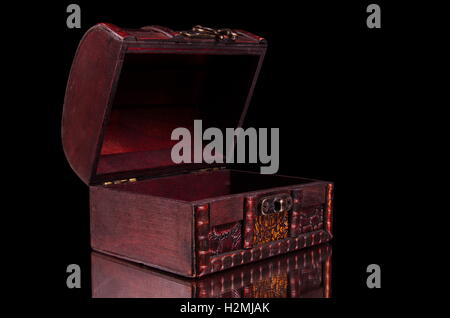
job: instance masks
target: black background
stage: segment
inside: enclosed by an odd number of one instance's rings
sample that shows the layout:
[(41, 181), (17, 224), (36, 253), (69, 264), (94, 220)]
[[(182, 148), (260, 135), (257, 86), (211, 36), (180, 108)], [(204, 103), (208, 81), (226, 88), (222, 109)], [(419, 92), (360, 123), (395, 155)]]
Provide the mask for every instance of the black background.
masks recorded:
[[(422, 37), (420, 25), (408, 22), (411, 15), (406, 5), (394, 6), (383, 1), (376, 1), (382, 8), (382, 29), (367, 29), (366, 22), (368, 1), (295, 2), (207, 2), (187, 1), (183, 3), (140, 2), (126, 1), (121, 3), (77, 1), (81, 8), (81, 29), (67, 29), (66, 24), (68, 0), (53, 4), (39, 4), (24, 8), (31, 16), (31, 25), (21, 25), (25, 31), (10, 37), (8, 43), (17, 43), (21, 48), (21, 61), (16, 67), (20, 76), (16, 80), (19, 85), (28, 89), (18, 93), (23, 106), (16, 109), (25, 113), (22, 133), (14, 145), (26, 154), (18, 160), (28, 181), (19, 183), (18, 213), (21, 224), (18, 237), (25, 238), (16, 250), (24, 260), (19, 262), (24, 268), (21, 275), (29, 282), (24, 288), (32, 298), (66, 302), (72, 308), (103, 303), (107, 301), (90, 299), (90, 265), (88, 188), (73, 172), (65, 159), (60, 139), (60, 125), (65, 88), (71, 64), (79, 41), (88, 28), (99, 22), (108, 22), (124, 27), (139, 27), (153, 24), (167, 26), (176, 30), (188, 29), (197, 24), (213, 27), (243, 28), (268, 39), (269, 47), (245, 124), (252, 127), (279, 127), (281, 136), (279, 173), (335, 181), (335, 237), (333, 243), (333, 300), (308, 302), (296, 300), (273, 301), (273, 312), (281, 312), (312, 304), (328, 311), (341, 306), (365, 303), (374, 310), (381, 310), (375, 303), (400, 296), (406, 289), (401, 283), (404, 266), (403, 229), (407, 227), (402, 221), (408, 215), (404, 205), (404, 154), (410, 143), (408, 118), (415, 112), (404, 99), (420, 99), (412, 77), (421, 67), (411, 53), (422, 47), (415, 40)], [(371, 290), (366, 287), (366, 266), (373, 263), (380, 264), (382, 271), (382, 289)], [(82, 267), (82, 289), (66, 288), (66, 266), (73, 263)], [(169, 304), (182, 302), (145, 300), (152, 310), (164, 308), (173, 313), (180, 308)], [(132, 301), (116, 300), (128, 304)]]

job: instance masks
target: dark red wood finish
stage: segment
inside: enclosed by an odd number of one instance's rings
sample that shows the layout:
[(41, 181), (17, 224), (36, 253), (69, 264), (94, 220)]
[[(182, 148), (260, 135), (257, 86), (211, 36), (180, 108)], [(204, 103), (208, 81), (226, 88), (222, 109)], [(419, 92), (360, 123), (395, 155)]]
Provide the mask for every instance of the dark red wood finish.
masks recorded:
[(117, 80), (119, 70), (123, 61), (124, 47), (123, 37), (117, 36), (104, 26), (98, 25), (87, 31), (80, 43), (72, 65), (66, 90), (62, 122), (62, 138), (65, 154), (72, 168), (85, 183), (90, 184), (93, 178), (94, 172), (98, 159), (99, 145), (98, 141), (101, 137), (103, 132), (103, 121), (107, 114), (107, 107), (110, 103)]
[[(198, 277), (255, 261), (329, 241), (332, 236), (329, 229), (317, 225), (292, 233), (292, 216), (289, 236), (285, 239), (254, 245), (253, 238), (254, 216), (258, 215), (258, 199), (276, 193), (304, 193), (300, 196), (294, 196), (294, 210), (298, 213), (298, 228), (302, 229), (301, 219), (304, 214), (309, 223), (311, 211), (323, 211), (323, 219), (331, 220), (331, 200), (325, 200), (325, 196), (310, 196), (311, 193), (319, 193), (318, 188), (331, 189), (330, 184), (320, 181), (314, 181), (291, 177), (265, 176), (253, 173), (225, 169), (217, 171), (194, 172), (187, 174), (143, 180), (130, 184), (120, 184), (108, 186), (91, 186), (91, 242), (94, 249), (178, 274), (191, 277)], [(220, 227), (232, 227), (238, 223), (243, 235), (239, 246), (218, 252), (215, 234)], [(233, 180), (241, 185), (254, 177), (263, 178), (279, 178), (294, 185), (282, 187), (268, 186), (268, 190), (251, 191), (253, 184), (248, 184), (247, 191), (233, 193), (229, 187)], [(214, 182), (216, 183), (214, 192), (202, 191)], [(310, 198), (300, 202), (295, 201), (301, 196)], [(152, 188), (162, 185), (159, 189), (152, 194)], [(235, 217), (219, 217), (228, 213)], [(239, 214), (229, 209), (238, 209)], [(216, 219), (215, 224), (211, 223), (210, 219)]]
[(194, 260), (192, 252), (194, 249), (192, 221), (192, 205), (173, 200), (98, 186), (90, 189), (91, 245), (93, 249), (155, 267), (163, 269), (186, 276), (194, 276), (192, 265)]
[[(91, 245), (94, 250), (188, 277), (198, 277), (240, 265), (329, 241), (332, 236), (332, 207), (333, 185), (327, 182), (286, 176), (266, 175), (226, 169), (204, 163), (175, 165), (170, 159), (171, 142), (169, 133), (174, 127), (192, 125), (193, 119), (201, 119), (210, 126), (225, 127), (239, 127), (243, 122), (265, 53), (266, 43), (264, 39), (241, 30), (234, 30), (239, 35), (235, 41), (218, 41), (214, 39), (189, 39), (167, 28), (152, 26), (136, 30), (123, 29), (107, 24), (99, 24), (90, 29), (83, 38), (76, 53), (67, 85), (62, 124), (62, 140), (66, 156), (73, 169), (90, 188), (91, 232)], [(261, 244), (253, 239), (262, 197), (279, 194), (292, 196), (293, 206), (288, 213), (288, 235), (276, 240)], [(225, 89), (216, 83), (225, 80)], [(219, 170), (202, 171), (212, 167)]]

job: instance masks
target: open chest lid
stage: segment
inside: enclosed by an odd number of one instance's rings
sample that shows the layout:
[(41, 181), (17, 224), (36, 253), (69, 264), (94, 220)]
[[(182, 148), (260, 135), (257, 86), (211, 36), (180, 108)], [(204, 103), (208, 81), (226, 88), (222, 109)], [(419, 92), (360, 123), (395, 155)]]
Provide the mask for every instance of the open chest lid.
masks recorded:
[(207, 163), (174, 163), (171, 158), (171, 149), (179, 140), (171, 140), (172, 130), (181, 127), (188, 128), (193, 137), (194, 120), (202, 120), (202, 128), (215, 127), (222, 129), (240, 127), (244, 119), (266, 50), (266, 41), (262, 38), (245, 31), (225, 29), (217, 30), (198, 26), (188, 31), (176, 32), (164, 27), (150, 26), (135, 30), (119, 28), (109, 24), (97, 24), (86, 32), (79, 45), (71, 69), (65, 95), (62, 123), (62, 140), (65, 153), (72, 168), (86, 184), (95, 184), (131, 177), (161, 175), (205, 167)]

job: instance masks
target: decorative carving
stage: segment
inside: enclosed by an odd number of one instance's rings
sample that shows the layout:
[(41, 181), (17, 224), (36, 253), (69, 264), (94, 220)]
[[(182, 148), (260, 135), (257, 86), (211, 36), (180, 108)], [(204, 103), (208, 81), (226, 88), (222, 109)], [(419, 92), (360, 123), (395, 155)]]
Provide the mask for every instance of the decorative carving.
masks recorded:
[(318, 206), (316, 207), (311, 207), (300, 211), (298, 222), (299, 226), (298, 227), (299, 233), (304, 233), (318, 230), (323, 228), (323, 214), (324, 210), (322, 206)]
[[(276, 242), (272, 242), (263, 245), (259, 245), (249, 249), (238, 251), (233, 251), (220, 255), (211, 255), (209, 266), (207, 273), (215, 272), (239, 265), (257, 261), (268, 257), (281, 254), (287, 251), (292, 251), (319, 244), (329, 241), (331, 239), (331, 235), (327, 232), (323, 230), (301, 234), (297, 237), (293, 238), (287, 237), (289, 238)], [(236, 257), (238, 255), (241, 257)]]
[(242, 226), (241, 222), (237, 222), (213, 227), (211, 231), (208, 236), (209, 239), (210, 251), (212, 255), (215, 255), (230, 251), (237, 250), (242, 248), (242, 241), (241, 230)]
[[(326, 196), (326, 204), (305, 208), (301, 207), (304, 193), (300, 189), (291, 191), (292, 203), (292, 208), (288, 211), (265, 215), (258, 214), (258, 209), (261, 197), (255, 196), (249, 196), (245, 198), (244, 209), (244, 223), (240, 223), (241, 233), (241, 239), (244, 249), (231, 247), (231, 251), (226, 246), (225, 241), (233, 238), (232, 232), (233, 226), (237, 227), (236, 223), (229, 224), (227, 228), (217, 227), (211, 231), (209, 227), (209, 215), (205, 221), (207, 225), (204, 229), (208, 231), (202, 238), (207, 237), (208, 250), (197, 251), (198, 258), (202, 254), (202, 260), (197, 260), (198, 277), (203, 276), (207, 274), (227, 269), (238, 265), (245, 264), (288, 252), (323, 243), (329, 241), (332, 236), (331, 230), (332, 210), (332, 196), (333, 184), (328, 184)], [(197, 241), (200, 240), (199, 234), (204, 232), (197, 227), (196, 235)], [(238, 242), (237, 232), (234, 232), (234, 240)], [(209, 208), (206, 204), (204, 208), (209, 213)], [(220, 248), (219, 241), (224, 240)], [(296, 231), (297, 235), (293, 236)]]
[(288, 211), (267, 215), (261, 215), (257, 216), (254, 225), (253, 246), (260, 244), (266, 243), (279, 240), (284, 239), (288, 237), (288, 232), (289, 228), (288, 223)]

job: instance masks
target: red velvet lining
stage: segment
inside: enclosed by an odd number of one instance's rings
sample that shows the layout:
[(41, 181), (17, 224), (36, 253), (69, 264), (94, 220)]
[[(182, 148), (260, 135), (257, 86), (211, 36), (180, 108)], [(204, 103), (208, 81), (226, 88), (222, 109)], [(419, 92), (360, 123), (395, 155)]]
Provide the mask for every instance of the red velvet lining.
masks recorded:
[(178, 127), (184, 127), (190, 130), (192, 137), (194, 120), (200, 118), (203, 122), (203, 130), (209, 127), (237, 127), (258, 60), (258, 56), (237, 56), (173, 54), (126, 54), (117, 89), (111, 111), (105, 127), (102, 146), (97, 168), (97, 175), (126, 171), (165, 167), (175, 165), (170, 158), (171, 149), (177, 141), (171, 141), (171, 132)]
[[(190, 130), (193, 139), (193, 121), (196, 117), (197, 111), (191, 107), (170, 106), (170, 110), (178, 114), (178, 117), (167, 116), (168, 106), (158, 107), (153, 106), (150, 108), (140, 107), (116, 109), (111, 113), (109, 124), (105, 132), (104, 142), (101, 151), (101, 156), (97, 168), (97, 174), (103, 174), (126, 171), (168, 167), (174, 165), (171, 156), (172, 148), (179, 140), (171, 140), (171, 134), (173, 130), (178, 127), (184, 127)], [(191, 162), (194, 162), (193, 153), (192, 149)]]
[(135, 170), (142, 170), (150, 168), (159, 168), (168, 167), (174, 165), (173, 161), (171, 159), (171, 149), (162, 149), (160, 150), (133, 152), (103, 155), (98, 163), (97, 172), (99, 174), (106, 174), (114, 172), (121, 172)]
[[(111, 114), (108, 126), (106, 130), (103, 145), (101, 151), (101, 155), (119, 154), (144, 151), (170, 149), (177, 141), (171, 141), (171, 132), (178, 127), (185, 127), (193, 132), (193, 119), (198, 117), (198, 111), (192, 107), (174, 106), (164, 106), (138, 107), (114, 109)], [(168, 112), (173, 112), (178, 117), (170, 116)]]

